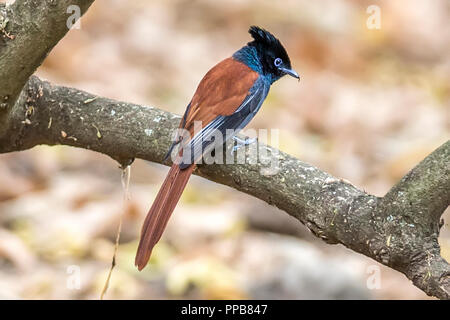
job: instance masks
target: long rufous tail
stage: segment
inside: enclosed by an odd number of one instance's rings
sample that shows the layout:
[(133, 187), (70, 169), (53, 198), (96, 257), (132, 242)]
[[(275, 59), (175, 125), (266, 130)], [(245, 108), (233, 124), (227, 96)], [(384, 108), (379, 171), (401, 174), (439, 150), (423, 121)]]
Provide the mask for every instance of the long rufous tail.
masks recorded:
[(146, 265), (150, 257), (153, 248), (159, 240), (164, 230), (171, 215), (174, 210), (189, 179), (194, 169), (195, 165), (192, 165), (185, 169), (180, 169), (177, 164), (173, 164), (146, 217), (142, 229), (139, 244), (135, 260), (135, 264), (141, 271)]

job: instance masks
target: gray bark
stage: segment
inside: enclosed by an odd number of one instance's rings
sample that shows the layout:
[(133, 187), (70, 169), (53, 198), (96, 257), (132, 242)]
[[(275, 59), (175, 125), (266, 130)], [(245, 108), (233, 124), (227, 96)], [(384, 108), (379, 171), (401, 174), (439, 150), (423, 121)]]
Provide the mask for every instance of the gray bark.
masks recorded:
[[(440, 248), (437, 240), (441, 224), (440, 217), (450, 202), (450, 140), (422, 161), (382, 198), (375, 197), (355, 187), (289, 155), (265, 145), (259, 144), (258, 148), (268, 150), (266, 161), (278, 164), (278, 173), (274, 175), (264, 175), (267, 164), (200, 165), (194, 173), (210, 180), (229, 186), (258, 198), (285, 211), (305, 224), (314, 234), (330, 244), (341, 244), (405, 274), (417, 286), (428, 294), (449, 300), (450, 284), (450, 266), (440, 255)], [(6, 134), (0, 137), (0, 153), (24, 150), (40, 144), (55, 145), (60, 144), (89, 149), (106, 154), (123, 165), (130, 164), (135, 157), (161, 163), (170, 145), (172, 133), (177, 127), (180, 120), (179, 116), (151, 107), (120, 102), (100, 97), (75, 89), (52, 85), (35, 77), (31, 77), (6, 122), (2, 124), (8, 127)], [(246, 148), (246, 158), (250, 157), (250, 148)]]
[[(10, 5), (0, 4), (0, 119), (6, 109), (12, 108), (22, 88), (28, 79), (41, 64), (50, 51), (69, 30), (67, 26), (67, 20), (73, 15), (67, 12), (68, 6), (75, 5), (79, 7), (82, 15), (89, 7), (94, 0), (18, 0)], [(0, 131), (4, 128), (0, 127)]]

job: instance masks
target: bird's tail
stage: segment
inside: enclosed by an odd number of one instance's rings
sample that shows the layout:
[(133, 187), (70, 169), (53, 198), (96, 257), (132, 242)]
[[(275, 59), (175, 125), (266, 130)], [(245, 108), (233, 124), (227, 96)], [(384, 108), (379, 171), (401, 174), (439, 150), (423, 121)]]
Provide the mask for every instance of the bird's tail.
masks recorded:
[(178, 202), (185, 187), (194, 169), (195, 165), (192, 165), (182, 170), (177, 164), (173, 164), (147, 215), (142, 228), (139, 244), (135, 260), (135, 264), (141, 271), (146, 265), (150, 257), (153, 248), (159, 240), (175, 207)]

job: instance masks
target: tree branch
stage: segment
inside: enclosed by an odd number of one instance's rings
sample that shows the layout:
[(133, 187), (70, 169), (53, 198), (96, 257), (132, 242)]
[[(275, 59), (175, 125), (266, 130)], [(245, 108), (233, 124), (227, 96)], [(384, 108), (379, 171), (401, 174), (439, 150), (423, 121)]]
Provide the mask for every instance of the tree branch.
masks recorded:
[[(438, 241), (441, 215), (450, 203), (450, 140), (423, 160), (382, 198), (372, 196), (353, 186), (291, 156), (268, 146), (259, 144), (260, 150), (268, 150), (264, 163), (224, 165), (200, 165), (195, 173), (208, 179), (234, 188), (258, 198), (285, 211), (305, 224), (314, 234), (330, 244), (340, 243), (357, 252), (361, 253), (405, 274), (419, 288), (428, 294), (443, 299), (450, 299), (450, 265), (441, 257)], [(31, 77), (13, 109), (9, 111), (8, 121), (0, 122), (0, 126), (5, 126), (4, 134), (0, 134), (0, 153), (24, 150), (39, 144), (55, 145), (60, 144), (89, 149), (109, 155), (123, 165), (129, 164), (135, 157), (161, 163), (171, 141), (172, 132), (177, 126), (180, 118), (173, 114), (151, 107), (125, 103), (99, 97), (76, 89), (54, 86), (35, 77)], [(277, 163), (276, 174), (268, 175), (265, 163)], [(247, 149), (246, 157), (251, 157)]]
[[(66, 13), (70, 5), (78, 6), (81, 15), (87, 10), (94, 0), (17, 0), (9, 6), (0, 3), (0, 119), (4, 116), (6, 109), (12, 108), (20, 92), (28, 79), (40, 65), (51, 50), (68, 31), (67, 20), (73, 13)], [(0, 131), (4, 128), (0, 127)]]

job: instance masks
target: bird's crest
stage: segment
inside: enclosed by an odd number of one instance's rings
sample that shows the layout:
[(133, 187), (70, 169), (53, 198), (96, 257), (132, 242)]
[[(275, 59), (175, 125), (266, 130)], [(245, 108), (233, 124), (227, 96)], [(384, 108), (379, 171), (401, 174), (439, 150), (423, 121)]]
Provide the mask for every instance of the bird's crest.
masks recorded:
[(251, 26), (248, 32), (249, 32), (252, 37), (257, 43), (265, 45), (270, 47), (271, 46), (281, 46), (281, 44), (279, 40), (273, 35), (268, 31), (264, 29), (257, 26)]

